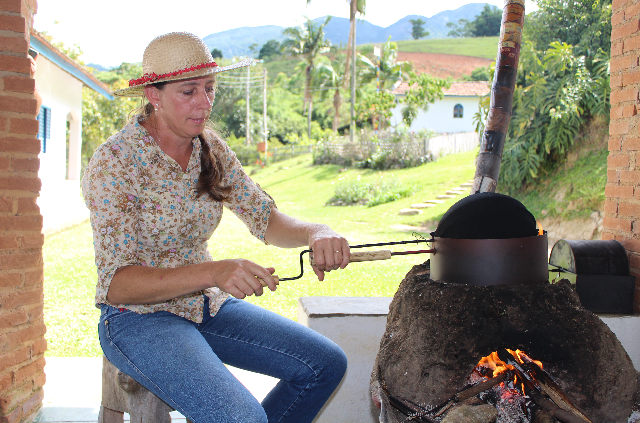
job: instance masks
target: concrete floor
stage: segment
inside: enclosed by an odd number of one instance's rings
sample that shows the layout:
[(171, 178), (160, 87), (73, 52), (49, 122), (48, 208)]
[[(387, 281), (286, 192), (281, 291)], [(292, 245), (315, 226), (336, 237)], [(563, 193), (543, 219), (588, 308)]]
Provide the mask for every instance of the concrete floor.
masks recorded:
[[(45, 370), (46, 376), (46, 383), (44, 387), (44, 395), (43, 406), (33, 422), (64, 423), (68, 422), (81, 423), (97, 423), (101, 397), (102, 357), (61, 358), (57, 357), (47, 357)], [(260, 402), (278, 381), (274, 378), (229, 367), (232, 372), (250, 391)], [(180, 413), (175, 411), (171, 413), (172, 421), (181, 422), (187, 421)], [(128, 417), (125, 413), (125, 421), (128, 421)]]

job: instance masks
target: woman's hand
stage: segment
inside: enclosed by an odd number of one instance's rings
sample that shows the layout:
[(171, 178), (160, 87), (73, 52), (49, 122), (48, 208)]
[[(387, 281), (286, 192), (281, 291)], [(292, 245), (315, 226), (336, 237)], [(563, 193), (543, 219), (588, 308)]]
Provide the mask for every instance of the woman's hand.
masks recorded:
[(229, 259), (212, 262), (210, 274), (212, 281), (212, 285), (229, 294), (239, 299), (254, 295), (259, 296), (263, 294), (263, 289), (262, 280), (271, 291), (275, 291), (277, 287), (276, 281), (272, 276), (275, 271), (275, 268), (265, 268), (254, 263), (248, 260), (240, 259)]
[(344, 269), (348, 264), (350, 260), (350, 249), (347, 240), (325, 225), (317, 225), (310, 234), (309, 241), (310, 248), (312, 249), (315, 263), (313, 269), (320, 281), (324, 281), (324, 272), (328, 272), (339, 269)]

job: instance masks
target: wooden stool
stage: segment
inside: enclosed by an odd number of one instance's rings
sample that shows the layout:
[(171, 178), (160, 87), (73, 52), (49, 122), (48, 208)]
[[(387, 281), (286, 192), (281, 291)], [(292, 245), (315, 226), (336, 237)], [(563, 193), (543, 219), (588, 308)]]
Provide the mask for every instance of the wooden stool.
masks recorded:
[(123, 413), (127, 412), (130, 416), (130, 423), (171, 423), (170, 412), (174, 410), (159, 398), (132, 378), (119, 370), (103, 356), (102, 385), (102, 401), (98, 419), (98, 423), (124, 423), (124, 417)]

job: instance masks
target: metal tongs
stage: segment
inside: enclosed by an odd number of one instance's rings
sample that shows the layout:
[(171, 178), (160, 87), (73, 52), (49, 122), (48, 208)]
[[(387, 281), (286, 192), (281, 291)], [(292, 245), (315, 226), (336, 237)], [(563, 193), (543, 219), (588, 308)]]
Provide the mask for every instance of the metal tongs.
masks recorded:
[[(352, 252), (350, 258), (350, 262), (359, 262), (383, 260), (389, 259), (393, 256), (398, 255), (409, 255), (416, 254), (431, 253), (435, 251), (434, 249), (407, 251), (399, 251), (397, 252), (385, 249), (380, 250), (357, 252)], [(394, 245), (424, 243), (433, 242), (433, 238), (428, 240), (418, 235), (421, 239), (405, 241), (401, 241), (377, 243), (356, 245), (350, 246), (351, 250), (355, 249)], [(277, 283), (281, 281), (287, 281), (299, 279), (304, 275), (304, 263), (303, 256), (307, 253), (311, 253), (309, 258), (311, 266), (315, 265), (311, 248), (300, 252), (300, 274), (294, 277), (279, 278), (276, 274), (273, 276)]]

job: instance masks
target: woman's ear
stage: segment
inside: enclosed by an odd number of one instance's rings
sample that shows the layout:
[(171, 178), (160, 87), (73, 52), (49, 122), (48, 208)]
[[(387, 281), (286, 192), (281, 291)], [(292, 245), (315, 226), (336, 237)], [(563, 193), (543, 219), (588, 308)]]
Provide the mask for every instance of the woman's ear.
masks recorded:
[(145, 96), (149, 102), (155, 106), (155, 105), (159, 103), (159, 90), (155, 87), (151, 85), (148, 85), (144, 87), (144, 92)]

